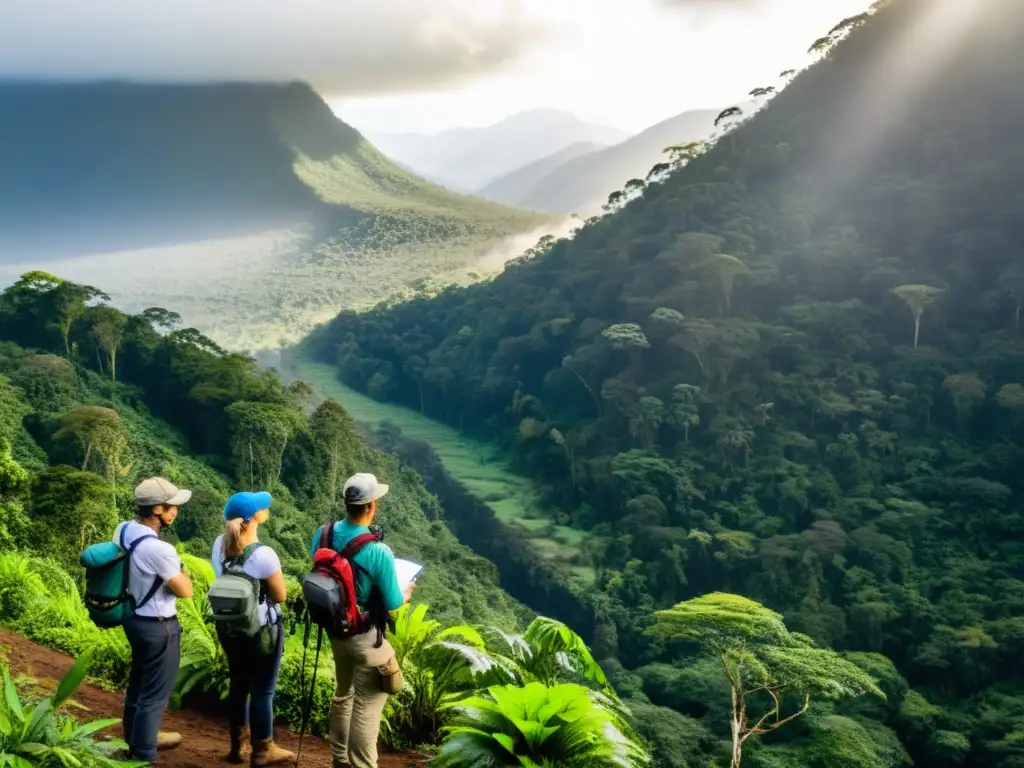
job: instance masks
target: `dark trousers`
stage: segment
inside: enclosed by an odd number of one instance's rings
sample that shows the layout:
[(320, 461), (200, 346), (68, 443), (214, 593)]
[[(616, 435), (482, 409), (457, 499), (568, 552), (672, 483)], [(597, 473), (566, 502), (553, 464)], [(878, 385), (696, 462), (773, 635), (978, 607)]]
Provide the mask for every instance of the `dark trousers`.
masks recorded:
[(230, 726), (235, 727), (250, 725), (251, 739), (267, 739), (273, 737), (273, 698), (282, 657), (284, 632), (282, 626), (278, 624), (276, 647), (270, 655), (260, 651), (258, 638), (219, 636), (227, 658), (230, 677), (228, 704)]
[(157, 758), (157, 735), (177, 677), (180, 662), (181, 626), (176, 617), (164, 620), (149, 619), (145, 617), (133, 616), (124, 623), (123, 627), (132, 651), (131, 669), (124, 703), (123, 722), (124, 735), (132, 757), (137, 760), (152, 761)]

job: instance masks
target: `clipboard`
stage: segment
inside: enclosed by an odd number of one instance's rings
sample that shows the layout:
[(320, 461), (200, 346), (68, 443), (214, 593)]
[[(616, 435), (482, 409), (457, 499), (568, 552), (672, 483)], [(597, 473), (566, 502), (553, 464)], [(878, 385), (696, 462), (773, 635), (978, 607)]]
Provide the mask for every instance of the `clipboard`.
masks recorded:
[(400, 589), (404, 591), (410, 582), (414, 581), (422, 571), (426, 564), (414, 560), (408, 559), (395, 558), (395, 567)]

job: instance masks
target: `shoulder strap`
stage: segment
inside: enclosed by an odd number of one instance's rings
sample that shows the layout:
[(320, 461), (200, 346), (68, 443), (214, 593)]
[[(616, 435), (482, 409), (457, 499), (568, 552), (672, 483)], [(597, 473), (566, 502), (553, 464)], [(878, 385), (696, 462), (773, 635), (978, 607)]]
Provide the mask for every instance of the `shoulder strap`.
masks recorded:
[(350, 560), (358, 554), (367, 544), (380, 541), (380, 536), (372, 533), (365, 533), (355, 537), (348, 542), (340, 554), (344, 558)]
[(333, 549), (333, 536), (335, 521), (331, 521), (323, 526), (321, 529), (321, 534), (319, 548)]
[[(144, 541), (149, 538), (158, 539), (158, 537), (154, 532), (149, 534), (145, 534), (137, 538), (131, 545), (127, 547), (127, 550), (129, 557), (133, 554), (136, 548)], [(127, 527), (127, 523), (122, 529), (120, 537), (122, 549), (124, 546), (125, 532)]]
[[(153, 584), (141, 600), (134, 605), (134, 610), (138, 610), (150, 601), (150, 600), (164, 583), (163, 578), (155, 574)], [(159, 539), (155, 533), (145, 534), (137, 538), (127, 549), (128, 556), (129, 560), (137, 547), (145, 540), (150, 538)], [(120, 539), (120, 544), (123, 549), (128, 522), (121, 528)], [(128, 592), (128, 585), (130, 568), (126, 568), (124, 572), (124, 591)]]
[(242, 555), (238, 559), (240, 565), (244, 565), (255, 551), (263, 545), (259, 542), (253, 542), (253, 543), (244, 548)]

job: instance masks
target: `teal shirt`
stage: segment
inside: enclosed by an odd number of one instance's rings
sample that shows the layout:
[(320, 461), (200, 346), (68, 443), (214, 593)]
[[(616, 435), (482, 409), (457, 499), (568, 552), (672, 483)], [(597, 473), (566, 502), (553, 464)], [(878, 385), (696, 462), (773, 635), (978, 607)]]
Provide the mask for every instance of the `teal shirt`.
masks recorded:
[[(370, 542), (352, 560), (366, 572), (355, 569), (355, 584), (357, 601), (364, 607), (368, 601), (373, 585), (381, 592), (387, 610), (392, 611), (402, 606), (405, 601), (399, 585), (394, 563), (394, 556), (390, 548), (381, 542)], [(361, 534), (369, 533), (368, 527), (351, 525), (346, 519), (335, 524), (332, 548), (340, 553), (350, 540)], [(319, 549), (323, 526), (316, 531), (312, 541), (311, 556)]]

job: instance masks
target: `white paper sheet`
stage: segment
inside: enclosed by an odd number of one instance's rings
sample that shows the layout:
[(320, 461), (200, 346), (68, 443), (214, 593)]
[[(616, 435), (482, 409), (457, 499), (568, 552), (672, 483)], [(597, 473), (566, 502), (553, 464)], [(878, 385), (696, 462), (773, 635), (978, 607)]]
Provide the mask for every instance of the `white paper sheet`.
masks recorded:
[(416, 561), (405, 559), (396, 558), (395, 563), (396, 573), (398, 578), (400, 589), (404, 591), (408, 584), (416, 578), (425, 566), (424, 564)]

